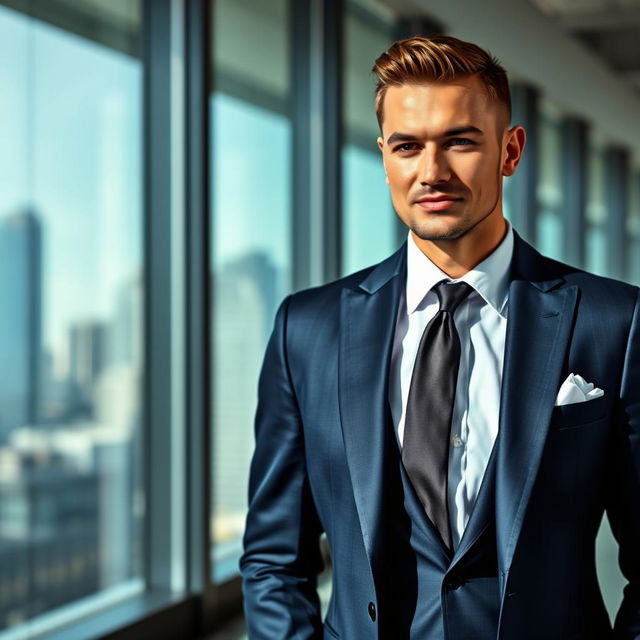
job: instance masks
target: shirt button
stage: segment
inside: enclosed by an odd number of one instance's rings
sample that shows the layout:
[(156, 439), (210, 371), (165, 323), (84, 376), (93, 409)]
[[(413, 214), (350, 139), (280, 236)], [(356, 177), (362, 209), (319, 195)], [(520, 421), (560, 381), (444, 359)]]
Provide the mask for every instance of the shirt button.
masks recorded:
[(452, 436), (452, 445), (457, 448), (462, 446), (464, 443), (460, 437), (457, 434)]
[(373, 602), (369, 602), (368, 605), (368, 612), (371, 619), (371, 620), (375, 622), (376, 618), (376, 608)]

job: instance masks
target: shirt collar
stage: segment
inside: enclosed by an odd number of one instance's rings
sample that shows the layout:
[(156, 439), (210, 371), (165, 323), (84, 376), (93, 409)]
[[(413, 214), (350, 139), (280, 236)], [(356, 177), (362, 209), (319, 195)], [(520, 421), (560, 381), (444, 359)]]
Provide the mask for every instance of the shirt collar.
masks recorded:
[(504, 238), (491, 254), (460, 278), (452, 279), (432, 262), (417, 246), (409, 229), (407, 241), (407, 278), (406, 291), (407, 313), (411, 314), (416, 310), (428, 292), (439, 282), (444, 279), (456, 282), (462, 281), (472, 286), (487, 303), (499, 314), (506, 318), (505, 308), (508, 297), (509, 280), (508, 279), (514, 244), (512, 227), (507, 220), (508, 228)]

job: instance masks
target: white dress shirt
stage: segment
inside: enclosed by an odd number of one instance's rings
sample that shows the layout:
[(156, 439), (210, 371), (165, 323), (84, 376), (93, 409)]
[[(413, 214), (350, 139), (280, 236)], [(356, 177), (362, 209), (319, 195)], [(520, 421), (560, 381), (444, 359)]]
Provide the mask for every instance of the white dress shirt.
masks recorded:
[(390, 366), (389, 400), (398, 443), (402, 450), (407, 398), (415, 359), (420, 340), (426, 326), (439, 310), (438, 298), (432, 287), (442, 280), (467, 282), (474, 290), (455, 310), (454, 320), (461, 342), (461, 354), (452, 421), (449, 453), (448, 500), (453, 546), (457, 548), (475, 502), (498, 431), (500, 397), (507, 318), (509, 271), (513, 250), (513, 233), (510, 224), (506, 234), (498, 247), (476, 267), (457, 279), (452, 279), (425, 256), (415, 243), (409, 230), (407, 244), (407, 272), (406, 289), (400, 302)]

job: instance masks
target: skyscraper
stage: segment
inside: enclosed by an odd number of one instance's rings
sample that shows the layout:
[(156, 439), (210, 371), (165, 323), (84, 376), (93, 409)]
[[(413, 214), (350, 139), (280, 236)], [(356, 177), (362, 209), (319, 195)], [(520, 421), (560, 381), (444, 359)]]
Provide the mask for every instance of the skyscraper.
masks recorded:
[(97, 379), (104, 369), (105, 365), (107, 326), (99, 321), (85, 321), (73, 324), (69, 329), (70, 352), (70, 370), (71, 392), (69, 412), (70, 416), (78, 415), (93, 416), (94, 392)]
[(36, 422), (38, 416), (39, 378), (39, 363), (41, 356), (42, 279), (42, 234), (39, 219), (33, 211), (28, 210), (0, 219), (0, 356), (2, 363), (0, 370), (0, 443), (4, 443), (11, 429)]

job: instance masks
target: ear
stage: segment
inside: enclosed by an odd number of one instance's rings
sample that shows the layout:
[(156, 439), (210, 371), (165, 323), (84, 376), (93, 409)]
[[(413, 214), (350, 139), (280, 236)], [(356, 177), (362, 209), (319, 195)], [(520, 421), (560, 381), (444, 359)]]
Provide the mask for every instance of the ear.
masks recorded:
[(389, 181), (387, 173), (386, 166), (384, 160), (384, 153), (383, 149), (384, 147), (383, 138), (379, 136), (377, 139), (377, 143), (378, 147), (383, 154), (383, 165), (385, 172), (386, 183), (389, 184)]
[(505, 132), (506, 139), (503, 150), (503, 158), (501, 174), (504, 176), (510, 176), (514, 174), (522, 156), (526, 141), (526, 132), (522, 126), (516, 125)]

